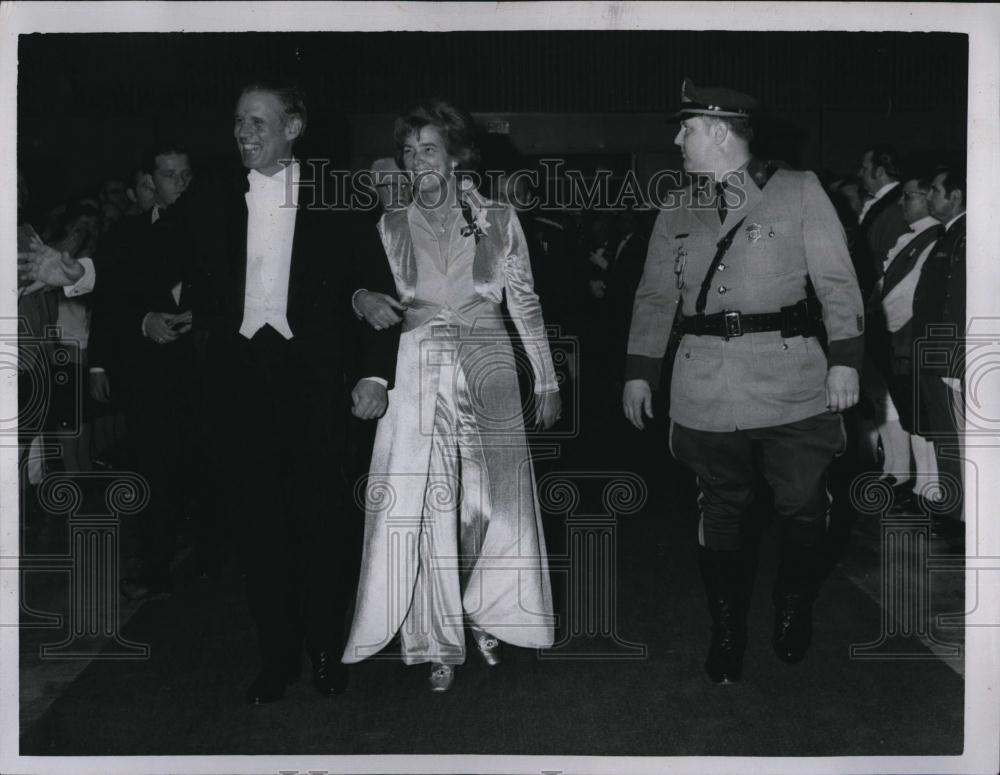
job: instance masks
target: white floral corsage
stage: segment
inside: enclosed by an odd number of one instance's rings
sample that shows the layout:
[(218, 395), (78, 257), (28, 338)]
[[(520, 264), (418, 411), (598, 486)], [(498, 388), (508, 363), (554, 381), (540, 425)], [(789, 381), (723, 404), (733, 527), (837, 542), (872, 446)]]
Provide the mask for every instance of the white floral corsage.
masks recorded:
[(485, 207), (480, 207), (473, 218), (471, 208), (467, 201), (463, 200), (462, 205), (462, 212), (467, 224), (461, 231), (462, 237), (474, 236), (478, 245), (479, 240), (487, 234), (491, 226), (487, 218), (487, 211)]

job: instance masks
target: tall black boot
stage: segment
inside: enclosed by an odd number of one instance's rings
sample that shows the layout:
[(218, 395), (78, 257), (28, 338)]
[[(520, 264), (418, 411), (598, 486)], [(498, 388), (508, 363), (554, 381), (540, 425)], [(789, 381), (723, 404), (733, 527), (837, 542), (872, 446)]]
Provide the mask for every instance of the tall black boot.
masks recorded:
[(699, 546), (699, 564), (706, 591), (709, 610), (713, 621), (711, 642), (705, 665), (706, 672), (714, 683), (723, 684), (738, 682), (742, 675), (743, 658), (747, 643), (747, 629), (746, 618), (752, 580), (752, 574), (748, 572), (752, 567), (747, 551), (714, 550)]
[(812, 607), (822, 581), (829, 569), (830, 561), (829, 553), (821, 546), (804, 547), (783, 542), (773, 597), (775, 609), (773, 636), (773, 648), (778, 658), (789, 664), (798, 662), (803, 659), (812, 639)]

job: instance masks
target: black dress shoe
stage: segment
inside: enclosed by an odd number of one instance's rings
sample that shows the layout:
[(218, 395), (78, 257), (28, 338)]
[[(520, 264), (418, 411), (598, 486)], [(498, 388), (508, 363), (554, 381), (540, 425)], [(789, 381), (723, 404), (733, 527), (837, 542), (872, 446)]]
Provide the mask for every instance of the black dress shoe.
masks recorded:
[(247, 702), (251, 705), (258, 705), (275, 702), (283, 698), (287, 685), (286, 676), (279, 671), (271, 668), (263, 668), (247, 690)]
[(812, 632), (812, 603), (803, 595), (787, 594), (777, 598), (775, 602), (775, 614), (773, 638), (773, 647), (776, 655), (783, 661), (790, 664), (796, 663), (802, 660), (811, 642)]
[(320, 694), (327, 696), (335, 696), (344, 692), (348, 683), (348, 667), (339, 660), (339, 653), (326, 650), (319, 650), (312, 655), (313, 666), (312, 675), (312, 684)]

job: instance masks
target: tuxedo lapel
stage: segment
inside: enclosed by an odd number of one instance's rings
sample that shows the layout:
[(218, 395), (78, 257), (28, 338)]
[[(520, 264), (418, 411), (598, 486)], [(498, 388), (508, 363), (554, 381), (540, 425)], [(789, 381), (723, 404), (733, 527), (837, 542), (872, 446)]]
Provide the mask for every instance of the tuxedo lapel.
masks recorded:
[(234, 196), (233, 206), (227, 219), (227, 244), (233, 246), (229, 257), (230, 261), (229, 273), (232, 280), (232, 290), (233, 296), (231, 300), (234, 309), (238, 311), (241, 319), (245, 296), (247, 264), (248, 209), (247, 194), (249, 190), (249, 180), (244, 177), (241, 186), (237, 187), (239, 194)]
[(312, 236), (312, 221), (309, 210), (300, 204), (296, 210), (287, 294), (286, 316), (294, 332), (294, 325), (293, 320), (297, 319), (298, 304), (301, 292), (308, 280), (308, 274), (310, 261), (314, 260), (312, 256), (312, 243), (315, 241)]
[(901, 197), (903, 188), (901, 184), (898, 184), (889, 191), (873, 204), (869, 209), (860, 225), (861, 231), (867, 231), (875, 221), (881, 213), (891, 206), (896, 205)]

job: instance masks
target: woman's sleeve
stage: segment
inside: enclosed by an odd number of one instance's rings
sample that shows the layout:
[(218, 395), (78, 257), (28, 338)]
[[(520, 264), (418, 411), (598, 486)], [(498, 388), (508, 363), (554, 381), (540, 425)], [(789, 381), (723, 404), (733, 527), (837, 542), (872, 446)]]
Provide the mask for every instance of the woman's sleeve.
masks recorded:
[(505, 282), (508, 309), (531, 364), (535, 380), (534, 392), (538, 394), (554, 392), (559, 390), (544, 324), (540, 302), (534, 290), (528, 245), (515, 212), (508, 206), (501, 218), (507, 233), (505, 243), (509, 248), (505, 261)]

